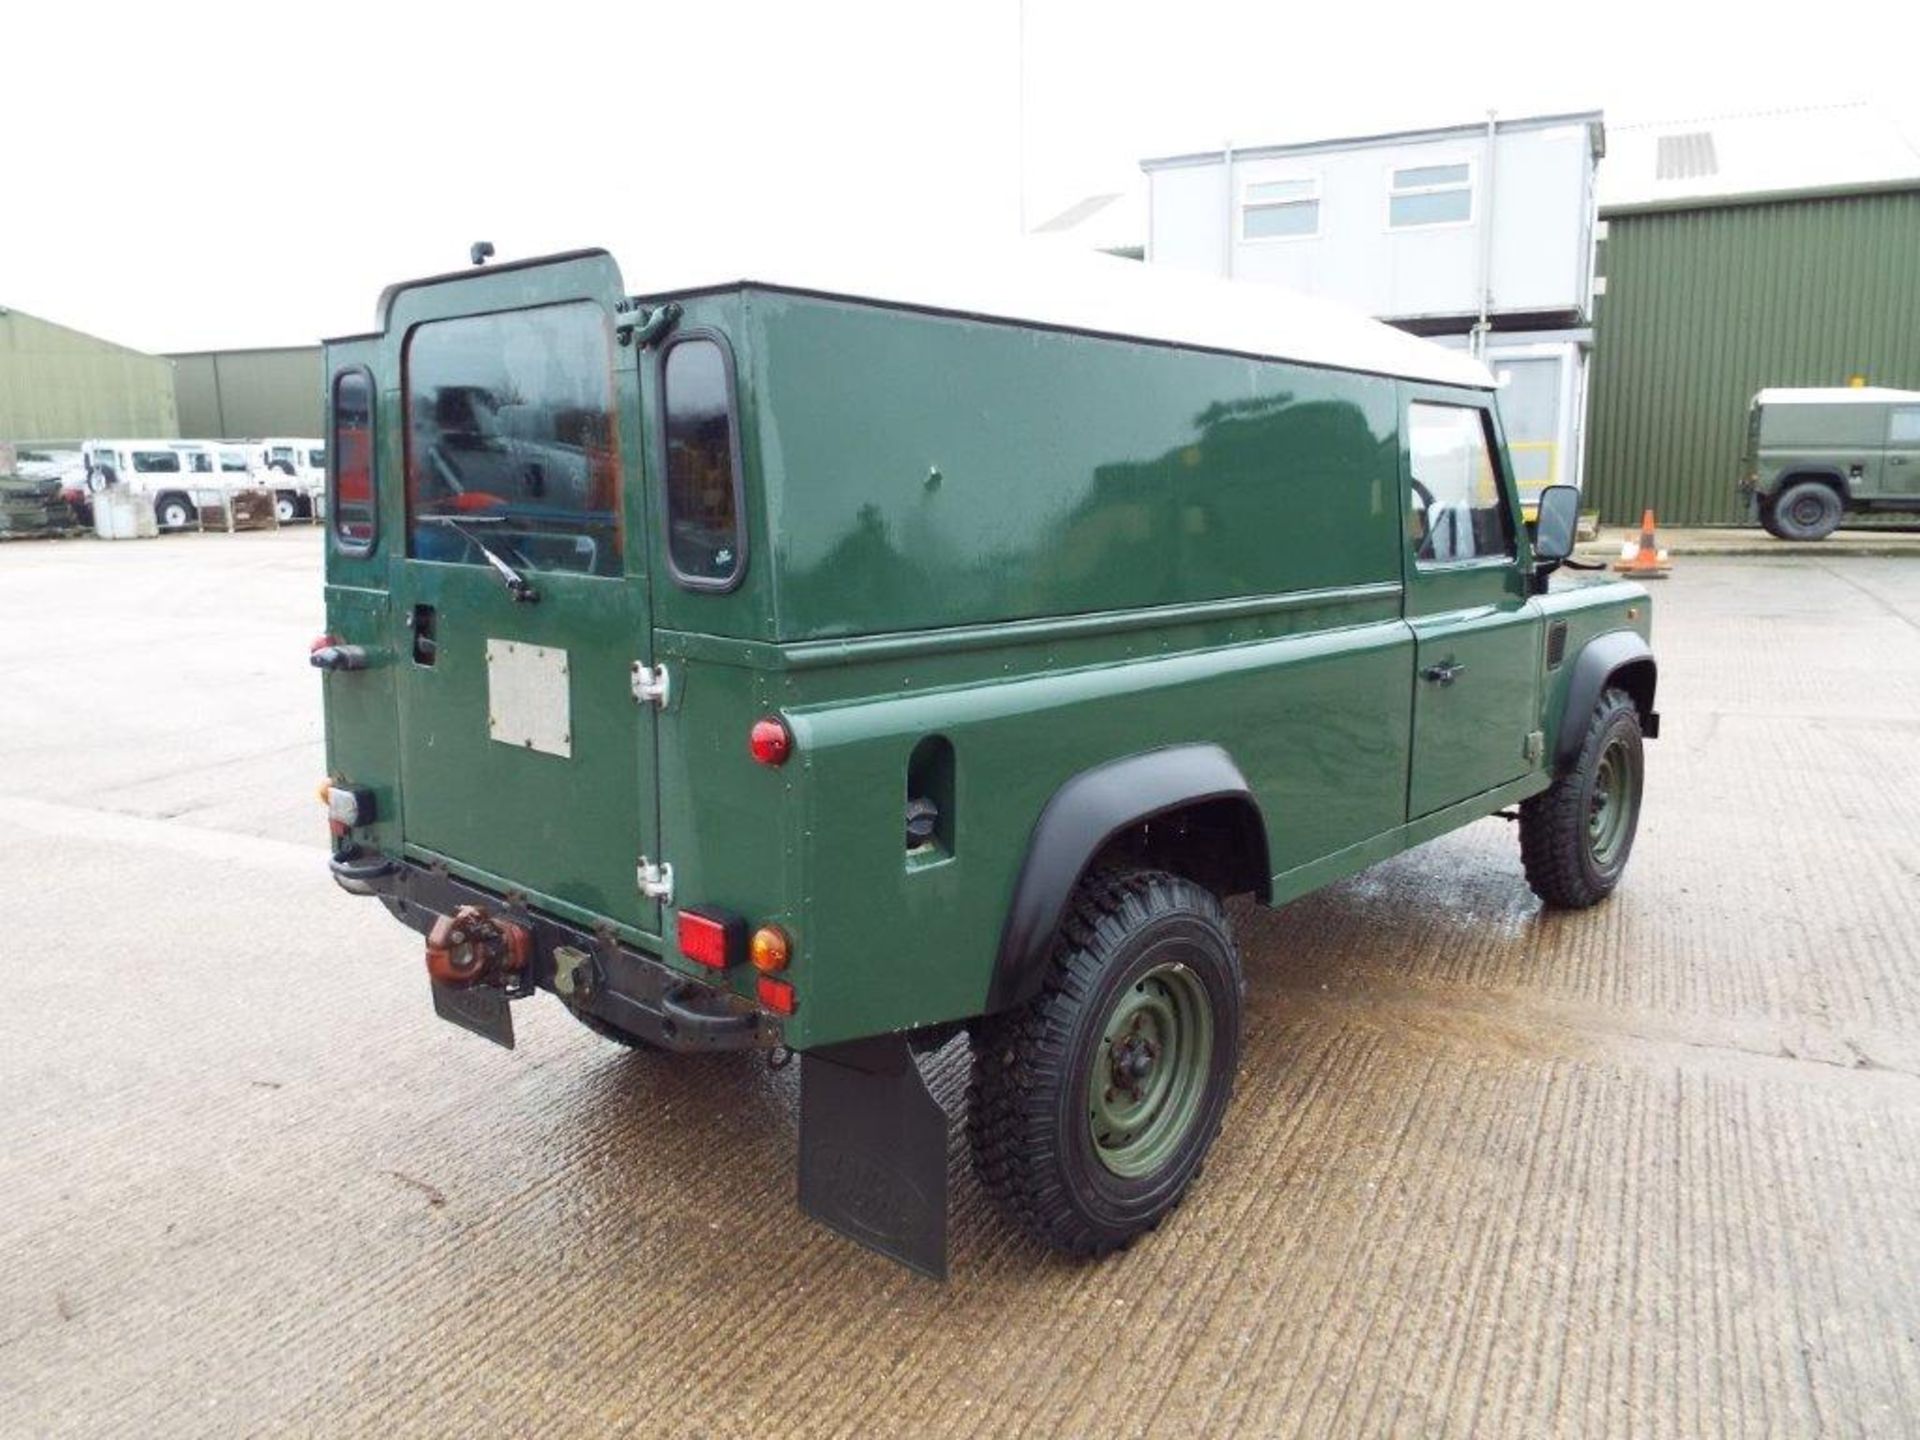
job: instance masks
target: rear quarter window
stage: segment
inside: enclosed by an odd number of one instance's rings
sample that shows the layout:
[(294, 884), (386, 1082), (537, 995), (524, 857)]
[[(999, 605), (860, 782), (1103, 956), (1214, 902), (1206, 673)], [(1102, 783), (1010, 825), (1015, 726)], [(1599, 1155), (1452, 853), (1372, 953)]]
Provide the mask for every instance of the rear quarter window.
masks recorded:
[(669, 568), (677, 582), (686, 588), (722, 591), (737, 587), (745, 571), (742, 491), (732, 356), (717, 334), (687, 332), (666, 347), (660, 361), (663, 466)]
[(335, 377), (332, 388), (333, 439), (330, 446), (337, 462), (331, 477), (333, 492), (330, 508), (334, 533), (342, 550), (361, 553), (372, 547), (377, 535), (377, 507), (374, 486), (373, 451), (373, 384), (367, 370), (357, 368), (342, 371)]

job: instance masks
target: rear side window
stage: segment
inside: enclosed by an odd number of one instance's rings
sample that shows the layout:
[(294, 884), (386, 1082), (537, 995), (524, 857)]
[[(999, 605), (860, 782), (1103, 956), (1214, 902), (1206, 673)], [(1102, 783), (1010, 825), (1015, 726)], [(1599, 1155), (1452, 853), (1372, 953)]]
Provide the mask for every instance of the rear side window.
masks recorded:
[(730, 353), (717, 337), (692, 332), (667, 347), (661, 361), (661, 377), (668, 556), (674, 578), (685, 587), (726, 591), (738, 584), (744, 569), (744, 536), (741, 525), (741, 487)]
[(1423, 565), (1513, 555), (1515, 542), (1493, 457), (1493, 449), (1484, 411), (1475, 408), (1416, 402), (1409, 406), (1410, 523), (1417, 561)]
[(335, 376), (332, 393), (333, 426), (331, 447), (336, 463), (332, 476), (332, 497), (329, 505), (334, 533), (342, 549), (363, 552), (373, 545), (377, 532), (377, 511), (373, 481), (373, 388), (370, 375), (363, 369), (346, 369)]
[(1889, 443), (1899, 445), (1911, 445), (1920, 444), (1920, 407), (1895, 409), (1891, 412), (1889, 430)]
[(614, 576), (622, 572), (618, 452), (611, 333), (603, 308), (592, 302), (573, 303), (423, 323), (412, 331), (406, 347), (405, 378), (408, 553), (416, 558), (486, 565), (488, 549), (518, 568)]
[(137, 473), (150, 474), (180, 474), (182, 469), (179, 453), (172, 451), (136, 451), (131, 456), (133, 470)]

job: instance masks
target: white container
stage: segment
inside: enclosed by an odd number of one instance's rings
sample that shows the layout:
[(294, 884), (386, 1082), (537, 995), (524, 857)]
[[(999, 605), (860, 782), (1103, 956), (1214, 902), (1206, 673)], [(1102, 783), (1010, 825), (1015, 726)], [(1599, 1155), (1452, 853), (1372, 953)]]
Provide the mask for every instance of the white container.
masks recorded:
[(113, 486), (93, 494), (94, 529), (97, 537), (108, 540), (150, 538), (157, 537), (158, 527), (150, 500), (146, 497), (133, 494), (123, 487)]

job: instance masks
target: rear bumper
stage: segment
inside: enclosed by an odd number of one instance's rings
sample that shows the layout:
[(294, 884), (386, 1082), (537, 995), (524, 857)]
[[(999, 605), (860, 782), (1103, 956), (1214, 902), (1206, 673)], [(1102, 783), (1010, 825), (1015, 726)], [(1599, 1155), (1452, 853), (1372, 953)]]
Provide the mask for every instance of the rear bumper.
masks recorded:
[[(662, 1049), (681, 1052), (775, 1048), (784, 1042), (780, 1019), (755, 1008), (743, 998), (681, 974), (657, 958), (602, 933), (590, 931), (532, 909), (519, 898), (503, 896), (418, 863), (365, 852), (332, 856), (329, 866), (335, 879), (348, 893), (379, 898), (394, 916), (424, 936), (441, 915), (452, 914), (460, 905), (477, 905), (529, 929), (533, 934), (532, 980), (538, 987), (560, 995), (555, 975), (565, 965), (571, 994), (561, 997), (571, 1008), (593, 1016)], [(560, 949), (571, 953), (555, 960)]]

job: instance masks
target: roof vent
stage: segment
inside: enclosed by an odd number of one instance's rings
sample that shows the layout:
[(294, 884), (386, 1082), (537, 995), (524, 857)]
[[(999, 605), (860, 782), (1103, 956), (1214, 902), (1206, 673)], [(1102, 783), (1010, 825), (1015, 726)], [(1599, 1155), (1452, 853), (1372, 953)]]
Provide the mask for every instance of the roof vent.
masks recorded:
[(1656, 180), (1683, 180), (1703, 178), (1717, 174), (1718, 168), (1712, 133), (1707, 131), (1658, 136), (1656, 156)]

